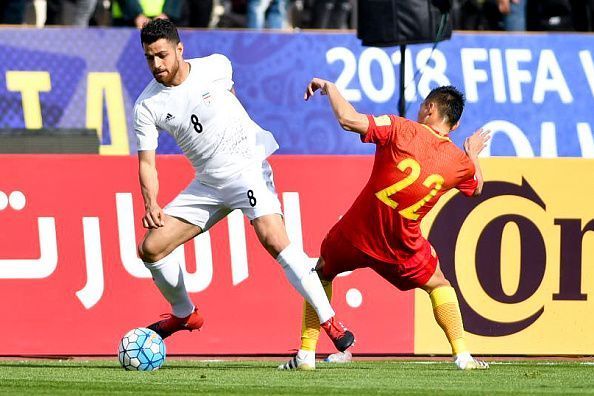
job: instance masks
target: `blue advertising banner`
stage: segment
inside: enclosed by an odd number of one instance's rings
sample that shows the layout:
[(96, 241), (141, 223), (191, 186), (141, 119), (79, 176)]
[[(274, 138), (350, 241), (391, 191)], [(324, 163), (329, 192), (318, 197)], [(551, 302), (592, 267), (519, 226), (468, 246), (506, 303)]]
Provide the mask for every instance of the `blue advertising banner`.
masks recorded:
[[(574, 34), (469, 34), (456, 32), (451, 40), (440, 44), (434, 49), (429, 45), (409, 45), (405, 61), (407, 116), (414, 119), (420, 103), (430, 90), (438, 85), (453, 84), (465, 92), (467, 101), (461, 128), (451, 136), (459, 144), (478, 127), (490, 128), (495, 133), (486, 155), (533, 157), (594, 157), (594, 61), (592, 55), (594, 36)], [(335, 121), (324, 97), (304, 103), (303, 92), (308, 81), (316, 75), (333, 81), (360, 112), (376, 114), (397, 113), (400, 52), (398, 48), (363, 48), (353, 33), (262, 33), (246, 31), (183, 31), (181, 35), (187, 59), (221, 52), (233, 62), (237, 95), (255, 120), (275, 135), (281, 147), (278, 154), (371, 154), (373, 146), (361, 144), (357, 137), (342, 131)], [(132, 110), (135, 100), (152, 77), (146, 66), (137, 29), (84, 29), (66, 28), (44, 29), (2, 28), (0, 32), (0, 128), (81, 127), (97, 128), (102, 140), (101, 154), (128, 154), (137, 151), (132, 125)], [(175, 143), (166, 134), (162, 134), (158, 153), (179, 153)]]

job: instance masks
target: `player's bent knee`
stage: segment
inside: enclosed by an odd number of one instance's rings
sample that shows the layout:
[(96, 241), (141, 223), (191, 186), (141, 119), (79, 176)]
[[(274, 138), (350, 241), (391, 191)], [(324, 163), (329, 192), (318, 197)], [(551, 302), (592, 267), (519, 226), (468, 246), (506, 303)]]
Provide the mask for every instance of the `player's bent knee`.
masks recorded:
[(168, 253), (162, 247), (155, 243), (149, 240), (145, 239), (138, 247), (138, 252), (139, 256), (143, 262), (148, 263), (153, 263), (160, 260), (165, 257)]

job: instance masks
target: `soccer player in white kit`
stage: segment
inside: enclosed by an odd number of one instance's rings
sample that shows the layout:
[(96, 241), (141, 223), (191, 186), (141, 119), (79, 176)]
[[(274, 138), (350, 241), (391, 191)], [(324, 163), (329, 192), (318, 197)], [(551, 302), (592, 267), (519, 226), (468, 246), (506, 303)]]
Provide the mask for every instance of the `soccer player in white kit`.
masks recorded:
[[(141, 40), (148, 65), (154, 77), (136, 101), (134, 109), (134, 125), (138, 141), (139, 177), (146, 211), (141, 222), (148, 231), (138, 249), (140, 257), (151, 272), (155, 283), (172, 308), (172, 314), (149, 326), (164, 338), (177, 331), (199, 329), (204, 321), (186, 291), (180, 265), (171, 253), (175, 248), (210, 228), (234, 209), (239, 209), (249, 218), (262, 245), (281, 265), (290, 283), (316, 310), (322, 326), (338, 350), (343, 351), (353, 344), (354, 336), (337, 320), (310, 259), (301, 249), (290, 243), (283, 221), (280, 204), (274, 188), (271, 167), (265, 159), (277, 149), (278, 145), (271, 133), (264, 130), (252, 120), (236, 97), (233, 85), (231, 63), (224, 55), (214, 54), (207, 57), (183, 60), (183, 47), (176, 28), (170, 20), (156, 19), (146, 24), (141, 31)], [(166, 130), (174, 139), (195, 168), (196, 178), (162, 210), (157, 199), (159, 185), (155, 161), (159, 129)]]

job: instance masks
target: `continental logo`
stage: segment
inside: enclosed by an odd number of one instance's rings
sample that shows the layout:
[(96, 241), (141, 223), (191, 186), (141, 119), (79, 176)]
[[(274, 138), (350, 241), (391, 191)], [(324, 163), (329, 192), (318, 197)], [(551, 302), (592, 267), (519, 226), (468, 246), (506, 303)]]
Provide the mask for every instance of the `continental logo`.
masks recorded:
[[(592, 201), (594, 194), (594, 161), (582, 159), (484, 159), (483, 164), (486, 181), (482, 195), (473, 199), (459, 194), (448, 195), (425, 225), (425, 233), (438, 253), (443, 273), (457, 290), (466, 332), (485, 341), (479, 351), (485, 353), (591, 353), (594, 347), (583, 335), (589, 334), (594, 323), (586, 313), (593, 309), (590, 296), (593, 291), (594, 232), (594, 211)], [(425, 296), (418, 292), (416, 300), (424, 313), (416, 312), (415, 328), (432, 327), (432, 318), (426, 309)], [(418, 352), (440, 352), (431, 348), (432, 343), (422, 339), (432, 333), (419, 328), (416, 332)], [(505, 345), (505, 350), (499, 349), (497, 342), (509, 344), (510, 340), (522, 340), (516, 345)]]

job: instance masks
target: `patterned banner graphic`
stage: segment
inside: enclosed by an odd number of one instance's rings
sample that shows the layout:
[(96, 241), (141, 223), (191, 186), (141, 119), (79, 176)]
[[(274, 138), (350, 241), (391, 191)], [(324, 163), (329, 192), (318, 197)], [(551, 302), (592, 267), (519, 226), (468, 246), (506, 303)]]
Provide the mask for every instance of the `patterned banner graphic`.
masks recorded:
[[(594, 157), (594, 139), (592, 133), (594, 122), (594, 63), (591, 50), (594, 38), (589, 35), (567, 34), (544, 34), (524, 35), (455, 33), (451, 41), (442, 43), (433, 51), (430, 45), (410, 45), (405, 62), (408, 116), (414, 119), (421, 99), (436, 85), (452, 84), (465, 91), (468, 101), (461, 128), (453, 137), (457, 143), (483, 125), (496, 133), (487, 152), (493, 155), (532, 157)], [(265, 128), (273, 132), (281, 146), (280, 154), (369, 154), (373, 148), (360, 145), (356, 136), (341, 133), (323, 97), (306, 104), (302, 98), (305, 85), (314, 75), (334, 81), (348, 99), (362, 112), (378, 114), (396, 113), (400, 59), (399, 48), (363, 48), (353, 33), (261, 33), (245, 31), (181, 31), (187, 57), (198, 57), (217, 52), (226, 55), (233, 63), (237, 94), (253, 118)], [(137, 29), (14, 29), (0, 29), (0, 128), (85, 127), (97, 129), (102, 139), (101, 154), (127, 154), (135, 152), (136, 144), (132, 129), (132, 109), (134, 102), (151, 78), (144, 58)], [(179, 153), (171, 138), (163, 133), (158, 151), (164, 153)]]

